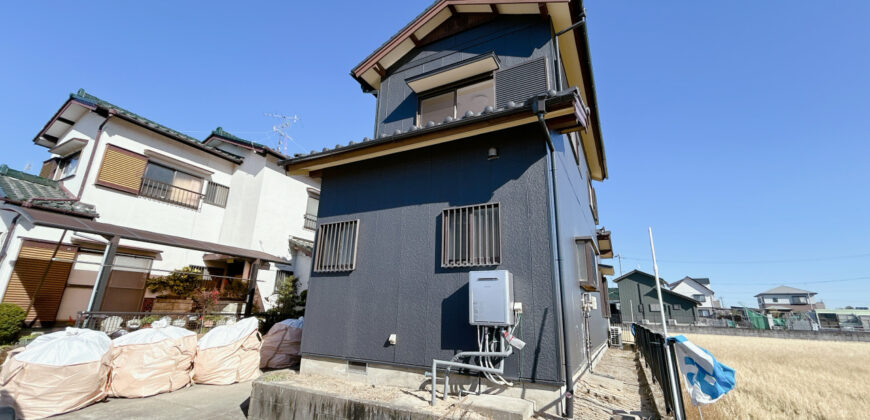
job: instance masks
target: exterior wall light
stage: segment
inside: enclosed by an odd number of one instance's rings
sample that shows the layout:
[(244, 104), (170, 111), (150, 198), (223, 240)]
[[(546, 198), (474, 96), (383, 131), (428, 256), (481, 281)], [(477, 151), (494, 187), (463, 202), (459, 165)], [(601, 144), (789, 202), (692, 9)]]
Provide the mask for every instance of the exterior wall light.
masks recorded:
[(492, 160), (500, 158), (499, 157), (498, 149), (495, 147), (490, 147), (488, 151), (488, 160)]

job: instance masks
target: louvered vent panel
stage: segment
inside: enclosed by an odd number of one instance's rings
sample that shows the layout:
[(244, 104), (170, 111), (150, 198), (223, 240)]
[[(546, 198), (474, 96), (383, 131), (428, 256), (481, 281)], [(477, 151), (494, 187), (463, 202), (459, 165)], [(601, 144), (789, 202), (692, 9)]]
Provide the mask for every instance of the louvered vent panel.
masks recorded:
[(147, 157), (111, 145), (107, 145), (106, 149), (96, 183), (103, 186), (116, 189), (127, 192), (137, 194), (144, 174), (147, 163)]
[(537, 95), (546, 93), (549, 89), (549, 81), (547, 69), (547, 63), (546, 58), (542, 57), (519, 65), (495, 72), (496, 107), (503, 107), (509, 102), (522, 103), (531, 98)]

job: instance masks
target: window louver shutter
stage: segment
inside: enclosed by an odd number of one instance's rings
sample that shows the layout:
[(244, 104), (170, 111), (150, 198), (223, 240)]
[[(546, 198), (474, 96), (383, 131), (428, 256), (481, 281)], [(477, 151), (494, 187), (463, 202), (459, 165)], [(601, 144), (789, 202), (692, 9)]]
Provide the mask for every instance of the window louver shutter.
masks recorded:
[(537, 95), (544, 94), (549, 90), (549, 80), (547, 68), (547, 63), (546, 58), (542, 57), (537, 59), (495, 72), (494, 76), (495, 82), (496, 107), (504, 107), (509, 102), (522, 103)]
[(56, 169), (58, 165), (58, 158), (53, 158), (44, 162), (40, 171), (39, 176), (44, 178), (53, 179)]
[[(50, 260), (57, 244), (24, 240), (2, 302), (15, 304), (26, 310), (35, 296), (34, 304), (27, 316), (28, 321), (37, 319), (43, 322), (54, 322), (72, 265), (71, 261), (76, 258), (77, 248), (73, 246), (61, 245), (57, 252), (55, 261)], [(45, 279), (41, 287), (39, 285), (47, 268)]]
[(96, 184), (126, 192), (138, 194), (142, 178), (148, 161), (147, 157), (112, 145), (107, 144), (100, 170), (97, 177)]

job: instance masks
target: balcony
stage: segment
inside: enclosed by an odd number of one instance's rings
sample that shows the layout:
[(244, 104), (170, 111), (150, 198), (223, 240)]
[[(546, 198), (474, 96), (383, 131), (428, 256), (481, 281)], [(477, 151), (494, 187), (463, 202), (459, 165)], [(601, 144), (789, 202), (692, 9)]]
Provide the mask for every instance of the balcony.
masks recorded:
[(141, 196), (151, 198), (178, 205), (195, 209), (199, 208), (203, 196), (200, 192), (189, 190), (147, 178), (142, 178), (139, 194)]
[(304, 217), (304, 223), (303, 227), (306, 229), (311, 230), (315, 230), (316, 228), (316, 224), (317, 216), (315, 215), (309, 214), (305, 214)]

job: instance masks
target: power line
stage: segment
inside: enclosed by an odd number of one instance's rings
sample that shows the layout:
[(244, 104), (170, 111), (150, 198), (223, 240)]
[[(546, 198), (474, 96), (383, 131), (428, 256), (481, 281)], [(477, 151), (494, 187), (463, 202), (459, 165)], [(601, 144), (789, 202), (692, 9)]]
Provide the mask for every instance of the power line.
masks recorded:
[[(782, 263), (811, 262), (837, 260), (870, 257), (870, 253), (857, 254), (828, 257), (813, 257), (799, 258), (781, 259), (759, 260), (668, 260), (659, 260), (664, 263), (693, 264), (769, 264)], [(642, 258), (626, 256), (622, 256), (623, 260), (648, 261), (650, 258)]]

